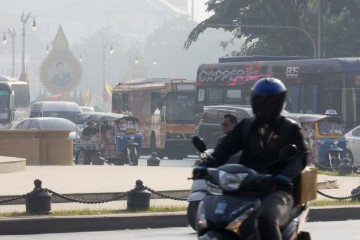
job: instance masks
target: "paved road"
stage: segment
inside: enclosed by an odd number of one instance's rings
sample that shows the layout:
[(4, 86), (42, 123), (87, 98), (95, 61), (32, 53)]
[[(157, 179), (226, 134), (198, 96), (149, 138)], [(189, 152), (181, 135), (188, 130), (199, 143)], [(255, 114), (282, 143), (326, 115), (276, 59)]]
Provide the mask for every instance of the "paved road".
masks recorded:
[[(184, 227), (180, 228), (171, 228), (151, 229), (129, 230), (116, 231), (96, 232), (65, 233), (49, 234), (23, 235), (8, 235), (0, 236), (0, 240), (60, 240), (64, 239), (69, 240), (116, 240), (121, 239), (144, 240), (159, 240), (163, 239), (166, 240), (170, 239), (193, 240), (197, 239), (195, 232), (190, 227)], [(306, 231), (310, 231), (312, 240), (350, 240), (359, 239), (360, 233), (360, 229), (358, 228), (360, 221), (347, 221), (325, 222), (318, 222), (306, 223), (304, 228)]]

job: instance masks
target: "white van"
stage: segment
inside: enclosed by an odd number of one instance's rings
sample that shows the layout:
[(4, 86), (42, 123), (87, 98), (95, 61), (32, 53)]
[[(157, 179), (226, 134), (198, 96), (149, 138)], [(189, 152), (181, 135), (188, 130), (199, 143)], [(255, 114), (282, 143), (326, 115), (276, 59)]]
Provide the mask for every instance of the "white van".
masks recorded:
[(63, 118), (68, 119), (74, 122), (75, 120), (76, 115), (81, 112), (81, 110), (78, 104), (74, 102), (64, 101), (37, 101), (32, 104), (30, 114), (30, 118), (39, 117), (52, 117)]

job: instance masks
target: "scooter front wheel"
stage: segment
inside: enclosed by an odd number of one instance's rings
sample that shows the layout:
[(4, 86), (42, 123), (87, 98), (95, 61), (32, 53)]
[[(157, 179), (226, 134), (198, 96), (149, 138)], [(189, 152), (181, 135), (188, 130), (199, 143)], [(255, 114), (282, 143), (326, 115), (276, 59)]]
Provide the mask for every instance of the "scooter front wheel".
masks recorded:
[(221, 232), (213, 231), (209, 231), (198, 237), (198, 240), (236, 240), (238, 239), (237, 236), (229, 232)]
[(195, 226), (196, 219), (196, 215), (197, 211), (200, 201), (190, 201), (187, 208), (187, 219), (190, 226), (196, 231), (196, 224)]

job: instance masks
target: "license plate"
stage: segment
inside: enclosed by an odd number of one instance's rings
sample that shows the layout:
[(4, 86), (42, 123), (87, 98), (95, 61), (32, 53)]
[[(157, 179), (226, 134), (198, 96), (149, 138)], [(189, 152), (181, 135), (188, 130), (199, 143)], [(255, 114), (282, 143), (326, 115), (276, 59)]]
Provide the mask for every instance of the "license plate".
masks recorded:
[(223, 202), (219, 202), (216, 206), (215, 210), (215, 214), (224, 214), (226, 209), (227, 203)]

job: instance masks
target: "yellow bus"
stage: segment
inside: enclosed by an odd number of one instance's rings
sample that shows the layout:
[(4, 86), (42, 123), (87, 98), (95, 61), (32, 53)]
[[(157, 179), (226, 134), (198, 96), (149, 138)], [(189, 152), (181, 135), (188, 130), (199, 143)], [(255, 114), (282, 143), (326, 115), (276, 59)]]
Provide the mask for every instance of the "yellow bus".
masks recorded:
[(120, 83), (113, 88), (112, 93), (112, 113), (119, 113), (130, 112), (140, 119), (139, 123), (143, 136), (142, 147), (142, 152), (147, 153), (156, 152), (161, 159), (166, 156), (170, 159), (182, 159), (195, 151), (191, 143), (191, 140), (195, 132), (195, 121), (194, 117), (195, 109), (195, 81), (191, 80), (171, 78), (147, 78), (143, 79), (136, 79), (129, 81)]

